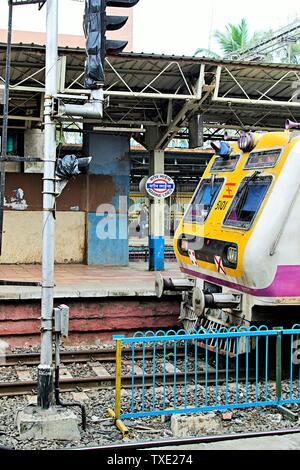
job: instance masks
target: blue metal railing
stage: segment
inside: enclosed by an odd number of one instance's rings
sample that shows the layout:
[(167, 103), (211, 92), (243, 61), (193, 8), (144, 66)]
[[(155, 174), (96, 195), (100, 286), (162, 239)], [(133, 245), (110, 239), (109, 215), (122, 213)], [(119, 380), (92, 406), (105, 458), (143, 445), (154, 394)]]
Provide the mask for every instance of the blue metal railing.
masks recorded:
[[(272, 406), (294, 403), (300, 403), (300, 351), (298, 363), (296, 359), (295, 347), (300, 346), (300, 325), (296, 325), (290, 330), (277, 329), (270, 330), (266, 327), (236, 328), (218, 330), (178, 331), (137, 333), (132, 337), (114, 337), (119, 346), (119, 351), (126, 346), (126, 356), (131, 355), (131, 378), (130, 399), (123, 403), (121, 397), (121, 380), (116, 392), (116, 415), (117, 419), (212, 411), (223, 411), (253, 407)], [(282, 377), (282, 364), (281, 359), (282, 345), (288, 338), (289, 369), (289, 378), (286, 383)], [(140, 375), (135, 373), (135, 365), (139, 365)], [(117, 360), (122, 361), (121, 354)], [(117, 369), (121, 371), (120, 362)]]
[(281, 331), (282, 339), (287, 344), (283, 344), (283, 349), (282, 353), (286, 352), (288, 354), (288, 358), (283, 357), (283, 361), (285, 361), (285, 365), (288, 366), (288, 378), (284, 380), (285, 386), (280, 388), (280, 395), (279, 399), (281, 405), (290, 404), (296, 404), (300, 403), (300, 325), (294, 325), (292, 329), (286, 329)]

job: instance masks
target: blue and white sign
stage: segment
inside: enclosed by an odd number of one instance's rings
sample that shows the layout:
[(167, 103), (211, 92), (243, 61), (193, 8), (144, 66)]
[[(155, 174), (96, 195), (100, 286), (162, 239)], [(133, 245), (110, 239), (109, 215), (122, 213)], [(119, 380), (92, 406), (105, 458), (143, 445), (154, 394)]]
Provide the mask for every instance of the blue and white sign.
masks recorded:
[(152, 176), (147, 180), (146, 185), (146, 190), (149, 195), (154, 198), (164, 199), (170, 197), (173, 193), (175, 189), (175, 184), (172, 178), (164, 174), (157, 174)]

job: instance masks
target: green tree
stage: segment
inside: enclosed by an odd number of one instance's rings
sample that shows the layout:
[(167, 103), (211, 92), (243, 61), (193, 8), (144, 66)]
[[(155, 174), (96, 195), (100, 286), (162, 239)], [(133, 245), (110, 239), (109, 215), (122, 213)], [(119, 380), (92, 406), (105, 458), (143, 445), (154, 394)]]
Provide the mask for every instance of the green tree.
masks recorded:
[(223, 57), (236, 51), (238, 51), (254, 46), (263, 40), (271, 36), (273, 32), (272, 30), (255, 32), (252, 36), (249, 36), (249, 32), (247, 20), (244, 17), (239, 24), (235, 25), (230, 23), (225, 28), (225, 32), (215, 31), (214, 36), (218, 43), (222, 51), (222, 55), (216, 53), (208, 49), (200, 48), (196, 50), (195, 55), (205, 55), (203, 56), (219, 59)]
[(228, 54), (238, 50), (243, 49), (250, 44), (249, 37), (248, 26), (247, 22), (245, 18), (243, 18), (240, 23), (241, 24), (236, 25), (232, 24), (227, 24), (225, 32), (216, 31), (214, 35), (218, 42), (224, 54)]
[[(249, 39), (249, 34), (247, 21), (244, 17), (238, 25), (231, 24), (227, 24), (225, 32), (217, 31), (214, 34), (214, 36), (217, 40), (221, 48), (224, 55), (231, 53), (238, 50), (249, 46), (254, 41), (254, 37)], [(215, 58), (219, 58), (221, 56), (207, 49), (200, 48), (196, 50), (195, 55), (205, 55), (209, 57)]]
[[(214, 52), (208, 49), (202, 48), (196, 49), (195, 56), (200, 55), (215, 59), (220, 59), (223, 57), (238, 51), (240, 52), (244, 50), (258, 45), (260, 42), (272, 37), (273, 32), (270, 28), (268, 31), (259, 31), (250, 36), (247, 21), (244, 17), (239, 24), (235, 25), (231, 23), (225, 26), (225, 31), (217, 31), (214, 33), (214, 37), (217, 41), (222, 51), (221, 55)], [(263, 60), (270, 63), (275, 62), (296, 64), (300, 64), (300, 45), (298, 40), (298, 42), (287, 47), (283, 44), (282, 48), (278, 51), (273, 53), (268, 53), (264, 56)]]
[(292, 44), (283, 50), (285, 51), (284, 54), (281, 59), (281, 62), (286, 63), (296, 64), (300, 64), (300, 44), (299, 42), (295, 44)]

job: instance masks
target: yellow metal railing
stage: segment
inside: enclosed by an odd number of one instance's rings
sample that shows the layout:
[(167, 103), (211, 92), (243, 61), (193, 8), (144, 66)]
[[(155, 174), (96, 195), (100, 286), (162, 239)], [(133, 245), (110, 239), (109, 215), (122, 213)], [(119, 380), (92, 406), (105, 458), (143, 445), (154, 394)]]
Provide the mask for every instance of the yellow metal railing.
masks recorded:
[(117, 427), (122, 433), (123, 437), (127, 437), (129, 433), (128, 429), (120, 419), (121, 411), (121, 396), (122, 374), (122, 356), (123, 336), (115, 337), (116, 341), (116, 369), (115, 392), (115, 410), (108, 409), (108, 415), (113, 418)]

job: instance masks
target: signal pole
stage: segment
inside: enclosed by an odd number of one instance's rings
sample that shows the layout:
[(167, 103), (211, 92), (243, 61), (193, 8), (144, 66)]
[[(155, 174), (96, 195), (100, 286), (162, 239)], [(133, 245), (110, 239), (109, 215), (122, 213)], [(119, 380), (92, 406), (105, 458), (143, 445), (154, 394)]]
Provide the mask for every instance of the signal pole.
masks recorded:
[[(57, 174), (56, 161), (56, 122), (54, 117), (54, 106), (57, 96), (58, 23), (58, 0), (47, 0), (46, 23), (46, 67), (44, 113), (44, 169), (43, 184), (42, 279), (41, 326), (41, 352), (40, 363), (38, 367), (38, 408), (28, 407), (17, 414), (17, 422), (21, 438), (71, 440), (78, 440), (80, 436), (76, 414), (66, 408), (74, 406), (81, 406), (83, 416), (83, 406), (78, 402), (67, 403), (59, 399), (59, 349), (56, 349), (55, 407), (53, 403), (53, 333), (62, 333), (64, 323), (60, 314), (68, 323), (68, 308), (57, 308), (62, 312), (55, 312), (55, 329), (54, 325), (54, 273), (55, 251), (55, 207), (57, 183), (66, 184), (68, 177), (62, 170), (61, 177)], [(86, 33), (88, 45), (88, 66), (86, 70), (86, 87), (92, 90), (90, 101), (80, 106), (65, 104), (55, 111), (60, 117), (65, 113), (72, 116), (92, 117), (101, 119), (103, 114), (103, 96), (102, 89), (104, 81), (104, 61), (107, 50), (118, 53), (127, 45), (125, 41), (110, 41), (105, 38), (106, 29), (118, 29), (127, 21), (126, 17), (110, 17), (105, 14), (106, 5), (128, 7), (135, 5), (140, 0), (86, 0)], [(91, 158), (77, 159), (76, 173), (89, 165)], [(33, 3), (41, 3), (37, 0), (32, 0)], [(94, 46), (97, 42), (96, 53)], [(84, 429), (84, 416), (82, 421)], [(65, 332), (69, 329), (64, 327)], [(88, 27), (90, 22), (92, 27)]]
[[(22, 439), (65, 440), (80, 440), (80, 435), (76, 416), (67, 406), (79, 406), (78, 402), (68, 403), (63, 402), (56, 396), (55, 407), (53, 401), (53, 370), (52, 357), (53, 353), (54, 305), (55, 219), (56, 179), (56, 122), (53, 116), (54, 101), (57, 94), (58, 27), (58, 0), (47, 0), (46, 23), (46, 59), (44, 113), (44, 164), (43, 187), (42, 268), (41, 334), (41, 350), (40, 363), (38, 367), (38, 388), (37, 407), (28, 407), (17, 414), (17, 423), (20, 435)], [(59, 350), (56, 350), (56, 361), (59, 356)], [(59, 367), (56, 362), (56, 372)]]
[(53, 376), (52, 361), (52, 341), (54, 290), (54, 262), (55, 240), (55, 221), (54, 217), (55, 203), (55, 174), (56, 152), (56, 124), (52, 117), (53, 101), (57, 93), (57, 67), (58, 45), (58, 0), (48, 0), (46, 4), (47, 5), (46, 34), (46, 68), (44, 114), (44, 166), (43, 189), (43, 229), (42, 236), (43, 240), (42, 253), (42, 298), (41, 321), (41, 353), (40, 364), (38, 368), (38, 405), (43, 409), (49, 409), (52, 404)]

